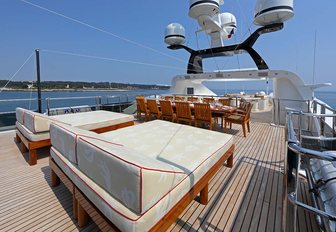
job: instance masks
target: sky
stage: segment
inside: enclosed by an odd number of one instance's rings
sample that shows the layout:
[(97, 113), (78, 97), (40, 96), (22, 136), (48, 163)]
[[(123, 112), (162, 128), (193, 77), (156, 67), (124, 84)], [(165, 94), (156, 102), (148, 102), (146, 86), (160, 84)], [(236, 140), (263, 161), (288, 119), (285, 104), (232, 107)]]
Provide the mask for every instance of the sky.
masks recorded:
[[(154, 84), (170, 84), (173, 77), (185, 73), (189, 55), (183, 50), (169, 50), (164, 42), (164, 30), (169, 23), (178, 22), (186, 28), (186, 45), (194, 49), (209, 48), (209, 40), (204, 33), (195, 33), (199, 28), (197, 21), (188, 16), (189, 0), (171, 0), (167, 1), (149, 0), (140, 1), (118, 0), (0, 0), (0, 26), (1, 30), (0, 43), (0, 79), (10, 80), (24, 62), (37, 48), (41, 49), (41, 80), (97, 81)], [(295, 17), (286, 22), (283, 30), (261, 36), (254, 47), (266, 61), (271, 69), (281, 69), (295, 72), (308, 84), (313, 83), (315, 33), (316, 35), (315, 72), (315, 83), (329, 82), (336, 86), (336, 78), (333, 69), (336, 65), (334, 44), (336, 40), (335, 19), (336, 0), (316, 1), (298, 1), (294, 2)], [(247, 0), (236, 1), (226, 0), (220, 12), (230, 12), (236, 16), (238, 29), (233, 38), (225, 43), (228, 45), (242, 42), (252, 32), (258, 28), (253, 23), (255, 1)], [(239, 55), (238, 57), (210, 59), (205, 62), (205, 69), (209, 71), (218, 69), (256, 68), (251, 59), (246, 55)], [(32, 80), (36, 79), (35, 58), (33, 55), (12, 80)], [(323, 88), (328, 91), (336, 91), (335, 87)]]

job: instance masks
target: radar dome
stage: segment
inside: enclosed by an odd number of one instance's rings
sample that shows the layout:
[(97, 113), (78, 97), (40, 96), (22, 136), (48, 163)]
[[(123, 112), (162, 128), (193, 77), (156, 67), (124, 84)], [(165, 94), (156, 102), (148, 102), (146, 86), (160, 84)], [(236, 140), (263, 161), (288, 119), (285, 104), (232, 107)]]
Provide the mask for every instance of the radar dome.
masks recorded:
[(221, 26), (225, 34), (225, 39), (230, 39), (232, 35), (236, 32), (237, 26), (236, 27), (237, 21), (236, 23), (236, 18), (233, 14), (226, 12), (220, 14), (220, 18)]
[(165, 34), (165, 43), (169, 45), (180, 45), (185, 43), (185, 31), (184, 27), (180, 24), (176, 23), (171, 23), (166, 27)]
[(293, 5), (293, 0), (257, 0), (255, 11), (255, 17), (254, 22), (255, 24), (260, 26), (264, 26), (276, 23), (280, 23), (284, 22), (288, 20), (294, 16)]
[(206, 1), (202, 0), (190, 0), (189, 15), (191, 17), (195, 19), (198, 19), (201, 15), (213, 16), (219, 13), (219, 8), (224, 2), (224, 0), (210, 0)]

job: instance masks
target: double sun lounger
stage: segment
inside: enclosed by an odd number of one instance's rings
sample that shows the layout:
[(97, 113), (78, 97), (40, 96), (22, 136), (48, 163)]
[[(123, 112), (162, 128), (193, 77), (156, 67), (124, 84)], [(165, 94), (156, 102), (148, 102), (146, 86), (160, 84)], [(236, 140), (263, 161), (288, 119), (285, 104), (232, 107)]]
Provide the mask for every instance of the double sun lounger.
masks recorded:
[(74, 216), (78, 221), (79, 226), (85, 226), (90, 216), (97, 225), (106, 228), (106, 222), (111, 229), (125, 231), (164, 231), (171, 225), (195, 197), (200, 194), (200, 204), (208, 204), (208, 182), (222, 166), (226, 161), (227, 167), (232, 167), (234, 150), (233, 137), (227, 134), (159, 120), (145, 123), (99, 134), (91, 131), (87, 128), (81, 128), (59, 123), (51, 123), (49, 127), (51, 144), (50, 159), (52, 186), (57, 186), (61, 180), (73, 195), (73, 210)]
[(16, 108), (16, 136), (17, 142), (21, 142), (21, 148), (22, 152), (29, 151), (29, 164), (32, 165), (36, 164), (37, 158), (36, 150), (43, 147), (47, 147), (51, 145), (49, 132), (50, 124), (54, 123), (66, 125), (70, 125), (75, 127), (100, 133), (117, 129), (128, 126), (134, 125), (134, 116), (100, 110), (98, 111), (83, 112), (52, 116), (48, 116), (28, 110), (21, 108)]

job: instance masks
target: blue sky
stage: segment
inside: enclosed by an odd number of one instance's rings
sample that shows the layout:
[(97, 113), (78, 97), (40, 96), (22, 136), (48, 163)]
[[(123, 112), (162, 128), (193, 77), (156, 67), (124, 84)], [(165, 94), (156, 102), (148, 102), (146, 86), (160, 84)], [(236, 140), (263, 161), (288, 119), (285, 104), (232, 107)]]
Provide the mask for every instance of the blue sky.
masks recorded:
[[(197, 43), (195, 32), (198, 28), (197, 22), (193, 19), (188, 17), (189, 0), (172, 0), (166, 1), (148, 0), (142, 1), (120, 0), (57, 0), (26, 0), (32, 3), (49, 9), (106, 31), (110, 33), (109, 35), (40, 9), (18, 0), (0, 0), (0, 26), (2, 30), (0, 41), (1, 50), (0, 57), (0, 79), (9, 79), (33, 51), (36, 47), (41, 49), (42, 80), (101, 81), (156, 84), (169, 84), (173, 76), (185, 73), (188, 59), (188, 54), (182, 50), (174, 51), (167, 49), (163, 41), (165, 26), (173, 22), (180, 22), (186, 29), (187, 45), (195, 49), (208, 47), (208, 40), (204, 34), (199, 34)], [(315, 79), (316, 83), (330, 82), (336, 85), (333, 68), (336, 67), (335, 50), (333, 46), (336, 40), (334, 12), (336, 8), (336, 0), (327, 0), (322, 3), (315, 1), (294, 1), (295, 13), (294, 18), (286, 23), (282, 31), (261, 36), (255, 46), (256, 50), (264, 57), (270, 68), (290, 70), (300, 75), (306, 83), (313, 83), (314, 36), (317, 31), (316, 70)], [(254, 7), (255, 1), (247, 0), (237, 1), (227, 0), (221, 8), (221, 12), (231, 12), (237, 17), (238, 27), (235, 37), (226, 43), (231, 44), (243, 41), (248, 35), (248, 29), (253, 21)], [(245, 68), (255, 67), (250, 58), (245, 55), (240, 55), (239, 60), (235, 57), (226, 59), (222, 58), (216, 61), (220, 69)], [(44, 50), (53, 50), (157, 65), (153, 66), (127, 63), (50, 53)], [(30, 80), (35, 78), (35, 67), (32, 58), (13, 80)], [(111, 33), (151, 48), (156, 52), (115, 37)], [(214, 60), (209, 60), (206, 64), (206, 70), (217, 69)], [(258, 28), (252, 24), (251, 32)], [(324, 90), (336, 90), (334, 86)]]

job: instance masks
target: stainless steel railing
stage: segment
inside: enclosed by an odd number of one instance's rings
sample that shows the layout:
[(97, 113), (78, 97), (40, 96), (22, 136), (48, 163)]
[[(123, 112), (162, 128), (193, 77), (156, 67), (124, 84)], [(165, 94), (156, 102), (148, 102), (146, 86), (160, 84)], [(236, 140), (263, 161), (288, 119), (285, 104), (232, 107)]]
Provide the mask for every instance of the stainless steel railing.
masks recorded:
[[(331, 214), (323, 210), (319, 202), (315, 193), (311, 192), (313, 206), (308, 205), (298, 200), (299, 176), (300, 169), (306, 170), (306, 177), (308, 181), (308, 186), (311, 190), (314, 184), (312, 179), (313, 179), (309, 170), (309, 160), (314, 159), (323, 160), (332, 162), (336, 161), (336, 157), (335, 153), (325, 152), (304, 148), (302, 145), (303, 131), (302, 117), (329, 117), (336, 118), (336, 114), (321, 114), (305, 113), (301, 111), (288, 111), (286, 117), (286, 132), (287, 152), (285, 162), (285, 167), (284, 184), (285, 188), (284, 201), (283, 228), (287, 231), (296, 231), (297, 219), (297, 211), (299, 207), (316, 215), (316, 219), (321, 228), (326, 228), (325, 221), (326, 220), (336, 221), (336, 215)], [(298, 116), (299, 121), (296, 129), (294, 126), (293, 116)]]
[[(101, 109), (109, 104), (110, 108), (116, 111), (122, 112), (122, 104), (128, 104), (135, 99), (136, 94), (118, 94), (120, 95), (96, 96), (70, 97), (42, 98), (42, 106), (43, 112), (49, 114), (51, 109), (58, 108), (82, 105), (87, 105), (95, 109)], [(26, 99), (0, 99), (0, 130), (6, 130), (6, 128), (12, 128), (15, 124), (15, 108), (20, 107), (36, 111), (37, 107), (37, 98), (28, 98)]]

